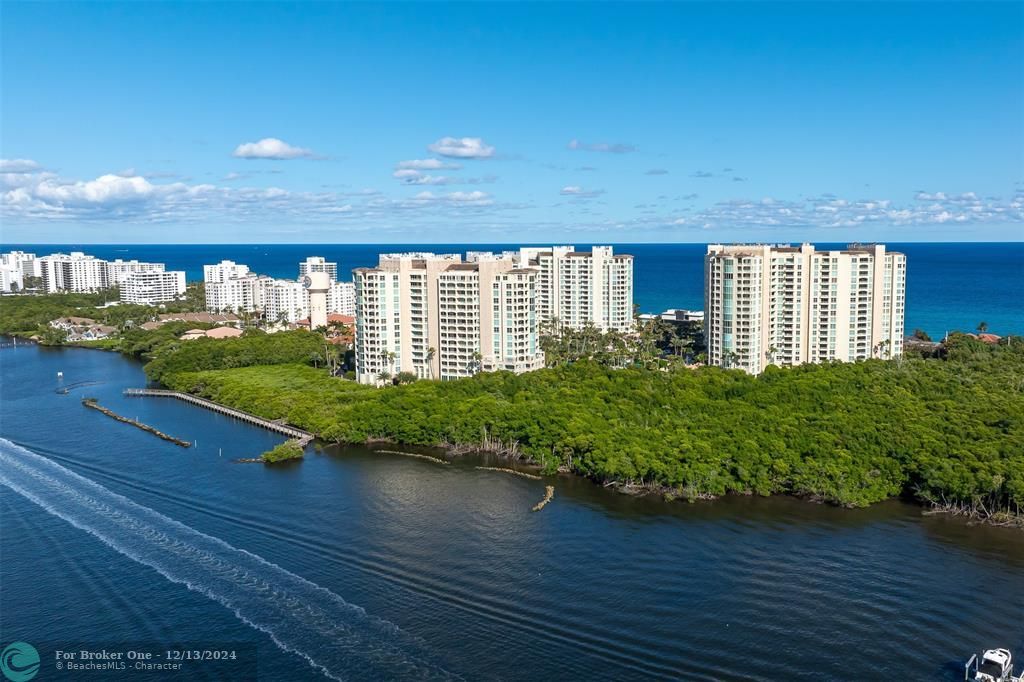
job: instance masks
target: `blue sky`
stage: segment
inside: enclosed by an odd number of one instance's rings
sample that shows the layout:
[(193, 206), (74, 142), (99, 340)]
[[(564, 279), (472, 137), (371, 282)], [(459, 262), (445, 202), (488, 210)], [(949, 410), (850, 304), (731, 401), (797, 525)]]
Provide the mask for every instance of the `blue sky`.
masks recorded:
[(4, 3), (2, 8), (1, 237), (4, 242), (457, 242), (805, 240), (1024, 240), (1024, 3), (879, 2), (610, 4), (44, 3)]

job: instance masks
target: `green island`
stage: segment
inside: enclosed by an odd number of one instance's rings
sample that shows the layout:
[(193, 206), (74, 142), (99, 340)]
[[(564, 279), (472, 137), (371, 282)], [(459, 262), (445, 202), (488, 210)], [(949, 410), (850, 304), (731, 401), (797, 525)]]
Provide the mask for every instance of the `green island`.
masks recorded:
[(268, 464), (299, 459), (304, 458), (304, 453), (303, 449), (298, 443), (293, 440), (288, 440), (263, 453), (259, 459), (264, 463)]
[[(521, 375), (499, 372), (448, 382), (421, 380), (374, 389), (334, 375), (324, 367), (324, 341), (319, 333), (301, 330), (266, 334), (256, 331), (233, 339), (180, 342), (162, 328), (150, 332), (130, 328), (107, 347), (143, 359), (150, 380), (271, 419), (284, 419), (326, 441), (355, 444), (378, 441), (496, 452), (537, 463), (546, 473), (571, 472), (626, 492), (650, 492), (690, 501), (730, 494), (759, 495), (787, 494), (854, 508), (900, 496), (934, 509), (1003, 525), (1024, 525), (1024, 342), (987, 344), (970, 335), (954, 333), (933, 352), (893, 359), (769, 369), (759, 376), (712, 367), (693, 368), (647, 351), (641, 356), (568, 353), (547, 369)], [(0, 300), (0, 334), (13, 332), (6, 314), (7, 299)]]

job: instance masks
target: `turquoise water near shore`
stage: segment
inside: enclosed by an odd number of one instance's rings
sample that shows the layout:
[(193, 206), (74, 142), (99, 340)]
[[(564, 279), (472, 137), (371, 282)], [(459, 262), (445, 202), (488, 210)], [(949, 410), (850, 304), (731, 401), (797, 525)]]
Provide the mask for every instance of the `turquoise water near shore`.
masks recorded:
[[(896, 501), (850, 511), (797, 500), (736, 497), (692, 505), (617, 495), (578, 478), (560, 476), (538, 481), (473, 468), (496, 460), (466, 458), (444, 467), (419, 459), (380, 454), (363, 447), (310, 449), (304, 461), (276, 467), (231, 463), (232, 458), (257, 456), (281, 437), (179, 401), (124, 397), (121, 390), (145, 384), (140, 365), (115, 354), (81, 349), (26, 346), (0, 350), (0, 642), (26, 640), (45, 653), (66, 642), (214, 642), (255, 647), (261, 680), (496, 679), (574, 679), (959, 680), (968, 654), (996, 645), (1024, 652), (1024, 532), (973, 526)], [(184, 449), (79, 405), (86, 394), (115, 411), (197, 444)], [(556, 498), (539, 513), (529, 510), (553, 484)], [(55, 389), (82, 381), (101, 382), (61, 395)], [(224, 679), (199, 671), (187, 679)]]
[[(1024, 242), (1004, 243), (889, 243), (887, 248), (907, 253), (908, 261), (906, 332), (921, 328), (936, 338), (951, 330), (973, 331), (980, 321), (987, 321), (990, 331), (1000, 334), (1024, 334)], [(352, 268), (374, 265), (380, 252), (412, 251), (457, 252), (518, 248), (518, 244), (493, 245), (467, 244), (394, 244), (372, 245), (363, 244), (177, 245), (10, 245), (5, 247), (45, 254), (57, 250), (82, 250), (103, 258), (134, 258), (166, 263), (170, 269), (185, 270), (189, 280), (202, 280), (202, 265), (228, 259), (248, 265), (252, 270), (277, 277), (296, 278), (298, 263), (309, 255), (321, 255), (339, 264), (339, 276), (349, 274)], [(704, 244), (618, 244), (616, 251), (635, 255), (635, 300), (643, 312), (660, 312), (669, 308), (703, 309), (703, 265)], [(818, 244), (818, 248), (842, 248), (844, 244)]]

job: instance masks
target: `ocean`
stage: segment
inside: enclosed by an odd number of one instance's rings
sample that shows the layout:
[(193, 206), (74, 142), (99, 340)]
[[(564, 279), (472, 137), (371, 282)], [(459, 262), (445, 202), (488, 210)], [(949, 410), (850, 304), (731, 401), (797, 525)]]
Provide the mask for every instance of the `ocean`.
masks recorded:
[[(1002, 243), (889, 243), (887, 249), (904, 252), (908, 259), (906, 334), (920, 328), (936, 338), (951, 330), (974, 331), (983, 320), (993, 334), (1024, 334), (1024, 242)], [(62, 244), (58, 245), (4, 244), (3, 250), (17, 249), (43, 254), (58, 251), (80, 250), (105, 259), (119, 258), (163, 262), (172, 270), (185, 270), (188, 280), (202, 280), (202, 265), (227, 259), (246, 264), (255, 272), (281, 278), (296, 278), (298, 263), (313, 254), (338, 263), (340, 276), (353, 268), (376, 265), (378, 253), (413, 251), (454, 252), (516, 249), (522, 244), (304, 244), (116, 245)], [(703, 309), (703, 244), (614, 244), (616, 252), (629, 253), (635, 256), (635, 300), (642, 312), (655, 313), (671, 308)], [(846, 244), (818, 244), (818, 248), (842, 248)], [(590, 245), (576, 244), (585, 250)]]

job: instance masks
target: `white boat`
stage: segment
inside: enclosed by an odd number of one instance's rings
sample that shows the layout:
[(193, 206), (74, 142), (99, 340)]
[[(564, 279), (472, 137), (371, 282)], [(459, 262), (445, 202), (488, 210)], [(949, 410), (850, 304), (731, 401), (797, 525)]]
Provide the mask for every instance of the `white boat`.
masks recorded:
[(965, 680), (973, 680), (977, 682), (1024, 682), (1024, 676), (1013, 676), (1012, 653), (1007, 649), (1001, 648), (987, 650), (980, 655), (974, 654), (965, 666)]

